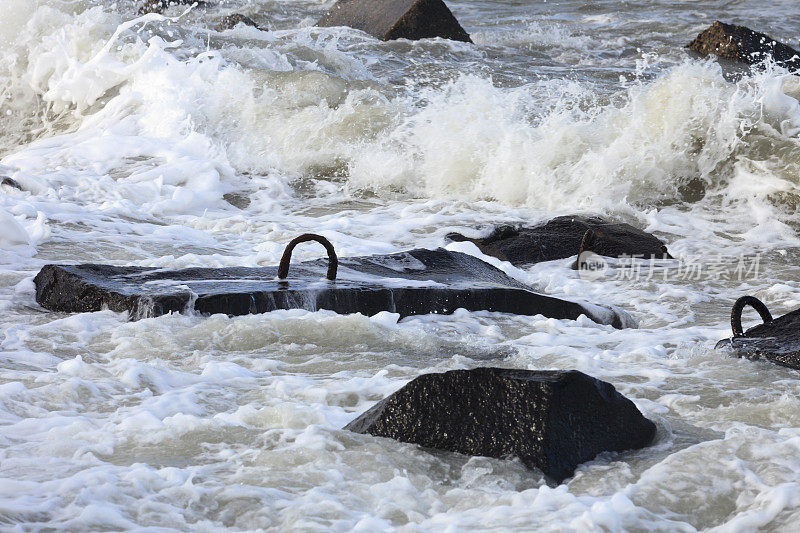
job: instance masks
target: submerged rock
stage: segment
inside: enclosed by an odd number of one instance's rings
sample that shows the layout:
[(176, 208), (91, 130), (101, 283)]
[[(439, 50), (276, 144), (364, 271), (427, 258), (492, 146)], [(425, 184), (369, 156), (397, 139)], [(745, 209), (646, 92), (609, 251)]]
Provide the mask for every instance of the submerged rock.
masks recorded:
[[(738, 356), (753, 359), (763, 358), (779, 365), (800, 370), (800, 309), (796, 310), (774, 319), (764, 303), (751, 296), (743, 296), (736, 301), (731, 312), (732, 337), (718, 342), (716, 348), (728, 348)], [(752, 306), (761, 316), (763, 324), (742, 331), (741, 321), (743, 309), (747, 306)]]
[(0, 185), (9, 187), (20, 190), (23, 190), (22, 186), (15, 180), (9, 177), (4, 176), (0, 176)]
[[(73, 312), (97, 311), (106, 308), (116, 311), (130, 311), (132, 319), (175, 312), (221, 313), (239, 315), (297, 308), (312, 310), (326, 309), (341, 313), (360, 313), (371, 316), (381, 311), (395, 312), (403, 316), (434, 313), (449, 314), (459, 308), (573, 319), (584, 314), (596, 322), (620, 328), (635, 326), (633, 319), (626, 313), (614, 307), (579, 303), (539, 294), (490, 265), (472, 256), (442, 249), (432, 250), (419, 249), (396, 254), (337, 259), (330, 246), (328, 265), (323, 259), (296, 264), (290, 273), (286, 254), (279, 268), (190, 268), (181, 270), (103, 265), (46, 265), (34, 279), (37, 303), (50, 310)], [(289, 255), (295, 243), (286, 248)]]
[(743, 26), (733, 25), (715, 21), (713, 25), (701, 32), (694, 40), (689, 43), (688, 48), (704, 56), (713, 54), (720, 58), (750, 64), (758, 63), (766, 59), (771, 58), (779, 65), (792, 70), (797, 70), (800, 65), (800, 52), (762, 33), (757, 32)]
[(221, 19), (219, 23), (215, 27), (215, 31), (221, 32), (227, 30), (232, 29), (239, 24), (243, 24), (257, 28), (259, 26), (251, 19), (243, 14), (235, 13), (233, 14), (227, 15)]
[(346, 26), (361, 30), (381, 40), (405, 39), (414, 40), (437, 37), (464, 42), (472, 42), (469, 36), (442, 0), (339, 0), (315, 25), (324, 27)]
[(252, 201), (250, 197), (247, 193), (243, 192), (230, 192), (228, 193), (224, 193), (222, 198), (231, 205), (239, 209), (245, 209), (250, 206)]
[[(611, 257), (671, 258), (664, 243), (654, 236), (625, 223), (613, 223), (598, 217), (574, 216), (562, 216), (553, 219), (542, 225), (531, 228), (517, 228), (510, 226), (502, 226), (495, 229), (489, 236), (482, 238), (472, 238), (456, 233), (447, 234), (447, 238), (457, 242), (466, 241), (473, 242), (483, 253), (509, 262), (515, 265), (525, 265), (577, 256), (584, 243), (583, 251), (591, 251), (599, 255)], [(591, 237), (584, 242), (588, 231)]]
[(528, 466), (537, 468), (559, 482), (572, 475), (578, 465), (592, 459), (601, 452), (643, 448), (650, 444), (655, 436), (655, 424), (643, 416), (633, 403), (616, 391), (612, 385), (577, 371), (539, 371), (491, 368), (478, 368), (471, 370), (458, 370), (420, 376), (374, 406), (346, 426), (347, 430), (474, 456), (502, 457), (517, 456)]

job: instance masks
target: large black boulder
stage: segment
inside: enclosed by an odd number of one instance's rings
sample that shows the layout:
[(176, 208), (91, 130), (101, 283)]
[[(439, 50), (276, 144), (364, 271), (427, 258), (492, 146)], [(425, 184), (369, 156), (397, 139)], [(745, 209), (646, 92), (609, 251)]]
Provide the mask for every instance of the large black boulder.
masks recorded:
[(517, 456), (528, 466), (537, 468), (559, 482), (572, 475), (577, 465), (592, 459), (601, 452), (643, 448), (650, 444), (655, 436), (655, 424), (643, 416), (633, 403), (616, 391), (612, 385), (577, 371), (540, 371), (494, 368), (478, 368), (471, 370), (458, 370), (420, 376), (374, 406), (346, 426), (347, 430), (474, 456), (502, 457)]
[(472, 42), (469, 36), (442, 0), (339, 0), (315, 25), (323, 27), (346, 26), (361, 30), (381, 40), (405, 39), (414, 40), (437, 37), (464, 42)]
[(46, 265), (34, 279), (37, 303), (50, 310), (73, 312), (90, 312), (108, 308), (115, 311), (129, 311), (133, 319), (173, 312), (224, 313), (230, 315), (261, 313), (279, 309), (332, 310), (339, 313), (361, 313), (369, 316), (382, 311), (396, 312), (403, 316), (434, 313), (449, 314), (459, 308), (574, 319), (584, 314), (596, 322), (620, 328), (636, 325), (628, 314), (614, 307), (579, 303), (539, 294), (487, 263), (466, 254), (439, 249), (434, 250), (419, 249), (395, 254), (348, 258), (338, 260), (338, 270), (322, 259), (295, 264), (286, 279), (279, 279), (281, 271), (275, 267), (190, 268), (181, 270), (103, 265)]
[[(739, 356), (754, 359), (763, 358), (776, 364), (787, 367), (800, 370), (800, 309), (796, 310), (774, 319), (764, 304), (752, 296), (746, 296), (737, 300), (733, 307), (731, 314), (731, 321), (733, 333), (732, 338), (720, 340), (715, 347), (727, 349)], [(749, 305), (753, 307), (760, 313), (763, 323), (742, 332), (741, 319), (743, 309)]]
[(771, 57), (777, 64), (792, 70), (797, 70), (800, 65), (800, 54), (797, 50), (766, 35), (743, 26), (733, 25), (716, 21), (712, 25), (699, 34), (687, 47), (692, 50), (704, 56), (712, 54), (720, 58), (748, 64), (755, 64)]
[(509, 262), (515, 265), (526, 265), (571, 257), (578, 254), (587, 231), (591, 232), (590, 246), (583, 250), (610, 257), (671, 258), (664, 243), (654, 236), (625, 223), (616, 223), (607, 221), (599, 217), (587, 216), (561, 216), (553, 219), (542, 225), (530, 228), (521, 228), (509, 226), (496, 227), (489, 236), (481, 238), (472, 238), (456, 233), (447, 234), (447, 238), (453, 241), (472, 241), (483, 253)]

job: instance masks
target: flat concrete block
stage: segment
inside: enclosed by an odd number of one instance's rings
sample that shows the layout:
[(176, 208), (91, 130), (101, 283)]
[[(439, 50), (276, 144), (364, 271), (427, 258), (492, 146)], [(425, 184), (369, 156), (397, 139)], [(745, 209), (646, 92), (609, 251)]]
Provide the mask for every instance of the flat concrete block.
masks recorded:
[(173, 312), (224, 313), (230, 315), (241, 315), (283, 309), (331, 310), (340, 313), (359, 313), (373, 315), (381, 311), (397, 312), (402, 316), (433, 313), (448, 314), (459, 308), (572, 319), (584, 314), (596, 322), (621, 328), (636, 325), (628, 314), (612, 306), (585, 304), (539, 294), (490, 265), (472, 256), (442, 249), (419, 249), (395, 254), (348, 258), (330, 262), (323, 259), (299, 263), (288, 269), (288, 261), (291, 251), (288, 247), (281, 268), (191, 268), (179, 270), (91, 264), (77, 265), (46, 265), (35, 278), (37, 303), (50, 310), (72, 312), (90, 312), (108, 308), (115, 311), (129, 311), (133, 319)]

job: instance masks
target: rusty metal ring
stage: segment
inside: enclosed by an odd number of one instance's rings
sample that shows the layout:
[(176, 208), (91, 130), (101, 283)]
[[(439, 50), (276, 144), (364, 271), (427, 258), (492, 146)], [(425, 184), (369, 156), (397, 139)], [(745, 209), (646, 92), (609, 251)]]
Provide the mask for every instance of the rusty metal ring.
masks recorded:
[(327, 251), (329, 263), (328, 264), (327, 279), (332, 281), (336, 279), (338, 266), (338, 259), (332, 244), (325, 237), (315, 234), (308, 233), (301, 235), (289, 242), (285, 249), (278, 268), (278, 279), (286, 279), (288, 276), (290, 263), (293, 250), (298, 244), (309, 241), (314, 241), (323, 245)]
[(586, 261), (582, 261), (581, 256), (585, 251), (589, 251), (594, 243), (596, 235), (592, 229), (588, 229), (585, 233), (582, 239), (579, 249), (576, 261), (573, 263), (572, 268), (574, 270), (579, 270), (587, 265)]
[(731, 311), (731, 324), (734, 337), (738, 337), (743, 336), (743, 331), (741, 319), (744, 308), (749, 305), (757, 311), (765, 324), (771, 322), (773, 318), (766, 305), (758, 299), (752, 296), (743, 296), (736, 300)]

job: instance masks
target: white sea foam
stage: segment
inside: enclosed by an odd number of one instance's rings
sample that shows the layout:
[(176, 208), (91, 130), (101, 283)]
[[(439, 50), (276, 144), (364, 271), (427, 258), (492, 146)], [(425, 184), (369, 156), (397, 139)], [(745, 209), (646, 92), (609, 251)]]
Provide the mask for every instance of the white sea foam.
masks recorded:
[[(289, 2), (236, 2), (223, 6), (269, 19), (269, 32), (241, 26), (221, 33), (209, 30), (223, 11), (197, 9), (138, 17), (132, 3), (5, 0), (0, 25), (0, 173), (21, 185), (0, 190), (0, 522), (8, 527), (89, 530), (147, 527), (180, 529), (442, 530), (510, 528), (552, 530), (789, 530), (798, 520), (798, 376), (770, 363), (735, 359), (709, 348), (729, 334), (728, 313), (734, 297), (757, 294), (778, 314), (800, 306), (796, 265), (800, 116), (800, 79), (773, 65), (751, 72), (727, 72), (714, 62), (683, 56), (684, 42), (707, 22), (682, 9), (677, 19), (661, 5), (621, 21), (620, 9), (563, 1), (563, 14), (535, 4), (507, 6), (449, 2), (478, 44), (434, 41), (382, 43), (360, 32), (311, 26), (327, 4)], [(275, 264), (289, 239), (308, 230), (327, 236), (342, 257), (442, 246), (476, 255), (539, 291), (570, 299), (620, 306), (641, 326), (619, 331), (583, 318), (573, 321), (460, 310), (449, 316), (347, 315), (296, 310), (241, 317), (170, 315), (131, 322), (116, 312), (48, 314), (36, 306), (32, 278), (45, 262), (137, 264), (167, 268)], [(471, 458), (341, 431), (356, 415), (421, 373), (493, 365), (521, 368), (575, 368), (612, 383), (659, 426), (655, 444), (646, 450), (602, 455), (580, 467), (569, 483), (555, 487), (516, 460)], [(762, 272), (752, 280), (674, 277), (678, 261), (657, 263), (657, 276), (624, 280), (622, 262), (610, 259), (608, 277), (596, 282), (576, 275), (568, 259), (522, 268), (483, 254), (471, 243), (445, 243), (450, 230), (478, 234), (499, 223), (531, 224), (572, 212), (594, 212), (632, 222), (663, 237), (675, 257), (704, 259), (761, 252)], [(324, 256), (322, 248), (306, 244), (295, 251), (295, 260)], [(764, 13), (785, 13), (792, 8), (775, 1)], [(776, 16), (758, 21), (788, 33)], [(673, 29), (657, 19), (677, 20)]]

